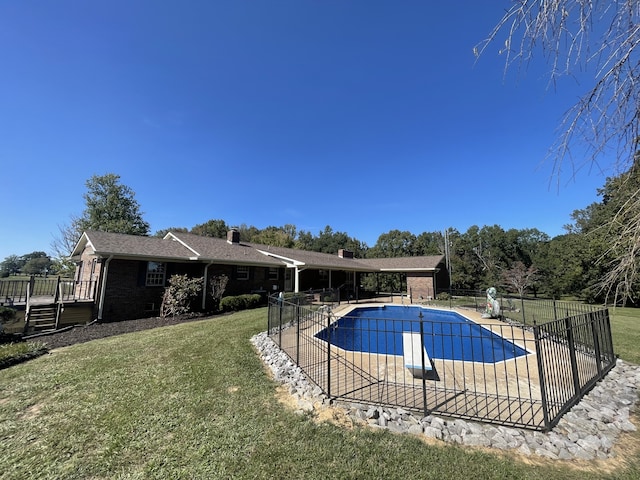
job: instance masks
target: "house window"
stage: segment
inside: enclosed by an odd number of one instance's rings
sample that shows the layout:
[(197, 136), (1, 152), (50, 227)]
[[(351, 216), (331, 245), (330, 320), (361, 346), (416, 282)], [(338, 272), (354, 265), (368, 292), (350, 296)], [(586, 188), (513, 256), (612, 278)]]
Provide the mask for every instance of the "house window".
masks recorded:
[(279, 268), (275, 267), (269, 267), (268, 278), (270, 280), (278, 280), (279, 276)]
[(95, 275), (97, 263), (97, 259), (95, 257), (92, 261), (91, 266), (91, 268), (89, 280), (91, 280), (95, 279)]
[(236, 277), (239, 280), (248, 280), (249, 278), (249, 267), (247, 266), (237, 266)]
[(82, 277), (82, 273), (84, 262), (81, 261), (81, 262), (76, 263), (75, 279), (75, 282), (80, 282), (80, 281)]
[(164, 286), (165, 282), (166, 268), (166, 264), (158, 262), (148, 262), (147, 265), (146, 282), (146, 286)]
[(329, 277), (329, 271), (327, 270), (319, 270), (319, 279), (324, 281), (328, 281)]

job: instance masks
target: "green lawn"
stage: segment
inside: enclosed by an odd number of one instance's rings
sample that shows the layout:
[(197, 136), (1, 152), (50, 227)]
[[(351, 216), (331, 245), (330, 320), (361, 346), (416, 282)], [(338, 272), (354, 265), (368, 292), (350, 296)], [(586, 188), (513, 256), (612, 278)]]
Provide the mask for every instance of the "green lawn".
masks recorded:
[(623, 359), (631, 363), (640, 364), (640, 308), (630, 309), (632, 308), (610, 308), (609, 310), (611, 319), (612, 335), (614, 343), (614, 351)]
[[(358, 427), (344, 428), (299, 415), (278, 403), (275, 396), (276, 384), (270, 380), (248, 339), (266, 327), (266, 309), (257, 310), (76, 345), (0, 371), (0, 479), (144, 478), (173, 479), (259, 478), (306, 479), (454, 479), (458, 478), (497, 479), (563, 479), (640, 478), (640, 456), (627, 447), (618, 460), (610, 464), (549, 462), (530, 457), (525, 461), (511, 454), (477, 450), (441, 443), (430, 445), (415, 437)], [(615, 319), (616, 342), (626, 359), (635, 358), (632, 335), (637, 339), (640, 326), (625, 315)], [(623, 445), (640, 443), (640, 432), (627, 437)]]

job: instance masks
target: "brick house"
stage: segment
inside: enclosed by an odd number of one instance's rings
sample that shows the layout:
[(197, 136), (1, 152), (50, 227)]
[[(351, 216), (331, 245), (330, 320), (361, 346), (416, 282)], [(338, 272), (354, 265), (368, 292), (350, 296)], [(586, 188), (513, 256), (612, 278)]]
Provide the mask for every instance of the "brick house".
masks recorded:
[[(211, 277), (224, 274), (229, 279), (224, 295), (248, 293), (266, 294), (281, 291), (297, 292), (322, 288), (338, 288), (351, 298), (357, 298), (360, 274), (393, 272), (406, 273), (408, 291), (412, 291), (414, 299), (433, 297), (438, 283), (444, 286), (446, 279), (443, 256), (376, 259), (356, 259), (351, 252), (341, 249), (336, 255), (241, 242), (237, 231), (231, 230), (225, 239), (206, 237), (186, 233), (170, 232), (163, 238), (128, 235), (95, 231), (88, 231), (83, 234), (72, 253), (72, 258), (77, 262), (75, 281), (97, 281), (94, 317), (101, 321), (114, 321), (154, 316), (158, 314), (164, 288), (172, 275), (179, 274), (204, 278), (206, 285)], [(212, 309), (212, 301), (206, 288), (194, 309), (205, 312)]]

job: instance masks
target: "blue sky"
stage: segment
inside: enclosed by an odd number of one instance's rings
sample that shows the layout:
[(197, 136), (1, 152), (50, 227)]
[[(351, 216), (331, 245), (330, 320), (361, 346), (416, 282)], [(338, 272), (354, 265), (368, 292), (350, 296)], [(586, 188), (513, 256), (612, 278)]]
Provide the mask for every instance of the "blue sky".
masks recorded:
[(83, 211), (87, 178), (113, 172), (134, 191), (152, 231), (172, 227), (189, 227), (214, 219), (261, 228), (289, 223), (316, 234), (327, 225), (374, 246), (379, 235), (396, 228), (417, 234), (453, 227), (464, 233), (471, 225), (500, 225), (504, 228), (537, 228), (551, 236), (560, 235), (572, 212), (597, 200), (596, 189), (605, 183), (602, 173), (583, 171), (572, 181), (567, 174), (556, 188), (551, 164), (543, 162), (561, 116), (589, 86), (569, 79), (548, 90), (547, 66), (540, 57), (523, 72), (503, 74), (504, 60), (496, 43), (476, 62), (472, 49), (495, 25), (509, 2), (456, 1), (452, 2), (353, 0), (256, 0), (200, 1), (112, 0), (108, 2), (26, 0), (0, 3), (0, 165), (2, 188), (0, 258), (43, 250), (48, 252), (59, 227)]

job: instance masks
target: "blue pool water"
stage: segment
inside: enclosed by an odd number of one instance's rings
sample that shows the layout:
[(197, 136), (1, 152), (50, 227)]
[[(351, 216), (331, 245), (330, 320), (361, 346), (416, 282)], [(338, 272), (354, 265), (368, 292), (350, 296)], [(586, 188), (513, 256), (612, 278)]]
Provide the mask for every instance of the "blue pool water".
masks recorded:
[(345, 350), (380, 354), (403, 355), (402, 332), (420, 332), (420, 312), (423, 316), (422, 328), (426, 352), (432, 358), (493, 363), (525, 355), (527, 351), (498, 335), (472, 322), (456, 312), (429, 309), (413, 306), (386, 306), (357, 308), (316, 334), (317, 337)]

